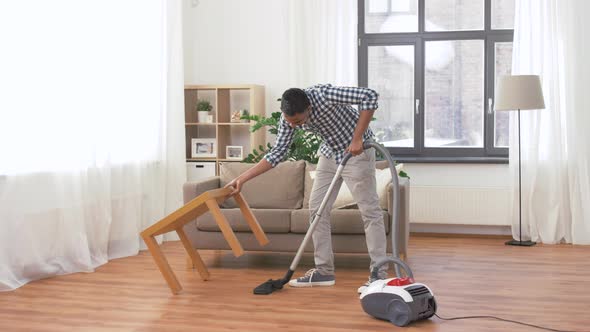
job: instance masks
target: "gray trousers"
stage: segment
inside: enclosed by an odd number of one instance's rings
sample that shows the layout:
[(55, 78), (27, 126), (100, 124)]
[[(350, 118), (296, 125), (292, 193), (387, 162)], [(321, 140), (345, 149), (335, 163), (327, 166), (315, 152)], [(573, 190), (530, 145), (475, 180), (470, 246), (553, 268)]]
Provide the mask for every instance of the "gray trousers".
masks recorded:
[[(383, 216), (379, 203), (379, 198), (376, 190), (375, 167), (375, 151), (372, 147), (357, 156), (350, 158), (343, 170), (341, 178), (336, 184), (313, 234), (314, 252), (315, 265), (318, 272), (324, 275), (334, 275), (334, 258), (331, 237), (330, 212), (336, 199), (338, 192), (343, 181), (349, 188), (362, 216), (368, 251), (371, 260), (369, 270), (373, 267), (375, 263), (386, 256), (386, 237)], [(310, 209), (310, 224), (317, 212), (335, 174), (338, 166), (334, 159), (320, 156), (309, 203)], [(387, 275), (387, 263), (380, 270), (379, 276), (384, 279)]]

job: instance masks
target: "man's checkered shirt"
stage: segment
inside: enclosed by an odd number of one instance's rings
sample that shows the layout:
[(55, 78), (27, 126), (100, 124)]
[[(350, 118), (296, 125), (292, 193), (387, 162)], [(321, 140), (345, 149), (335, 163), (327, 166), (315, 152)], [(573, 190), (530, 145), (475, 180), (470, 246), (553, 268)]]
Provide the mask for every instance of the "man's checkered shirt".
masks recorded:
[[(294, 128), (291, 127), (282, 114), (279, 123), (279, 127), (275, 145), (264, 158), (274, 167), (283, 160), (291, 144), (293, 136), (295, 130), (304, 130), (314, 132), (322, 138), (323, 142), (319, 152), (327, 158), (334, 156), (337, 164), (341, 162), (344, 152), (351, 142), (355, 128), (359, 118), (359, 112), (350, 105), (358, 105), (359, 111), (378, 109), (378, 93), (372, 89), (356, 87), (335, 87), (328, 84), (325, 85), (317, 85), (304, 90), (311, 104), (312, 109), (308, 119), (305, 123)], [(369, 127), (363, 135), (363, 141), (373, 138), (373, 133)]]

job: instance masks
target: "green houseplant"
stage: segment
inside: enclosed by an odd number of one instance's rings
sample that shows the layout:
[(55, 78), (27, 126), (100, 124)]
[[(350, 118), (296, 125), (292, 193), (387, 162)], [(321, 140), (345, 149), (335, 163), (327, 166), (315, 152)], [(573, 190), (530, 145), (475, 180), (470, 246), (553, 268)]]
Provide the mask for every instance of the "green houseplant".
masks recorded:
[[(311, 163), (316, 164), (319, 158), (318, 151), (321, 144), (321, 138), (317, 135), (313, 133), (300, 130), (296, 130), (290, 147), (286, 155), (285, 160), (305, 160)], [(270, 117), (265, 117), (257, 115), (248, 115), (242, 116), (242, 119), (247, 119), (256, 123), (250, 129), (251, 133), (268, 126), (268, 132), (277, 136), (281, 112), (273, 112)], [(266, 147), (261, 145), (250, 153), (243, 161), (247, 163), (255, 163), (261, 160), (264, 156), (273, 147), (268, 142)]]
[(200, 100), (197, 102), (196, 109), (198, 117), (198, 122), (201, 123), (207, 123), (208, 121), (208, 114), (212, 109), (213, 107), (209, 101), (205, 100)]

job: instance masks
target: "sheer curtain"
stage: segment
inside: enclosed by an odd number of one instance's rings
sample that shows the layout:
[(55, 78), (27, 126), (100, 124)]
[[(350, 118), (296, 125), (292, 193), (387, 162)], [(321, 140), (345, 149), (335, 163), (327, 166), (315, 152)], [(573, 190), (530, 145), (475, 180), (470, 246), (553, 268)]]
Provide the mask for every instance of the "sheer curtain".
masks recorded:
[[(590, 47), (585, 33), (590, 30), (590, 25), (585, 14), (590, 10), (590, 2), (583, 0), (519, 0), (516, 4), (512, 74), (537, 74), (541, 76), (546, 109), (522, 112), (521, 130), (522, 140), (522, 166), (523, 238), (546, 243), (559, 243), (590, 244), (590, 99), (587, 88), (590, 83)], [(513, 236), (518, 239), (518, 154), (511, 152), (510, 165), (513, 187)], [(510, 151), (518, 151), (516, 114), (511, 114)]]
[(294, 87), (302, 88), (321, 83), (330, 83), (334, 85), (356, 86), (358, 81), (357, 62), (357, 0), (290, 0), (288, 6), (289, 57), (290, 79)]
[(0, 4), (0, 31), (3, 53), (0, 59), (0, 196), (0, 290), (13, 290), (32, 280), (68, 273), (92, 270), (110, 259), (137, 254), (142, 245), (139, 235), (141, 230), (182, 205), (182, 184), (186, 178), (184, 164), (183, 89), (180, 0), (143, 1), (139, 0), (115, 1), (60, 0), (56, 1), (14, 1)]

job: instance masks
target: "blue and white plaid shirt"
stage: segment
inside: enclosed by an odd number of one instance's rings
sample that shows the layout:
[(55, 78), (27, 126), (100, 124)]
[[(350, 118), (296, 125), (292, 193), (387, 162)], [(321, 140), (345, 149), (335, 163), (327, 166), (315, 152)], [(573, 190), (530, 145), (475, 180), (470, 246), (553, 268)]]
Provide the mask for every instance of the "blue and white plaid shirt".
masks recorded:
[[(359, 118), (360, 112), (350, 105), (357, 105), (360, 111), (378, 109), (378, 93), (372, 89), (356, 87), (335, 87), (328, 84), (325, 85), (317, 85), (304, 90), (311, 103), (311, 112), (308, 119), (305, 123), (294, 128), (286, 121), (283, 114), (281, 115), (277, 137), (275, 145), (264, 158), (274, 167), (283, 160), (291, 144), (293, 136), (295, 130), (299, 129), (314, 132), (322, 138), (323, 142), (319, 152), (327, 158), (334, 156), (336, 163), (340, 163), (346, 150), (352, 141), (354, 131)], [(363, 141), (373, 138), (373, 133), (369, 127), (363, 135)]]

